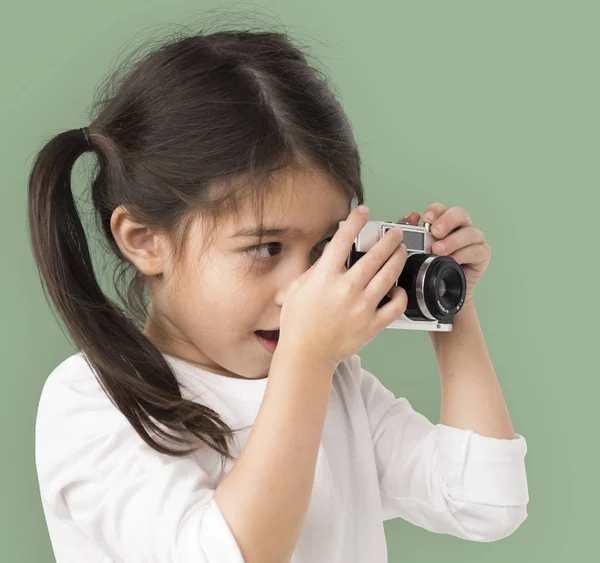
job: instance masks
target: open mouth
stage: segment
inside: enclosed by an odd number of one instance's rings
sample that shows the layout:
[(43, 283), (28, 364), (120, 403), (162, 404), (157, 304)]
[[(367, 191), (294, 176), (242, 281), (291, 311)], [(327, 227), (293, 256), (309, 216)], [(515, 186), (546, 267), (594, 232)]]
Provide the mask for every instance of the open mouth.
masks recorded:
[(263, 330), (257, 330), (256, 333), (263, 338), (270, 341), (276, 342), (280, 339), (279, 338), (280, 331), (278, 330), (267, 331)]

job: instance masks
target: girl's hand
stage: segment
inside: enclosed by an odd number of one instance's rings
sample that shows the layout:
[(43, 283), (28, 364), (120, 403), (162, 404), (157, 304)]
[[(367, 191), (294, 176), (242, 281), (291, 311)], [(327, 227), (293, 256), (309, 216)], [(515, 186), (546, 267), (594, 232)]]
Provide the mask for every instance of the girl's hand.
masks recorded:
[(447, 209), (442, 203), (432, 203), (424, 212), (421, 217), (416, 211), (396, 222), (408, 222), (412, 225), (417, 225), (420, 219), (431, 224), (431, 233), (437, 241), (432, 245), (432, 252), (438, 255), (450, 256), (462, 266), (467, 282), (467, 291), (465, 299), (465, 304), (472, 300), (473, 291), (486, 269), (491, 259), (491, 250), (483, 232), (473, 226), (467, 211), (461, 207), (454, 207)]
[[(368, 214), (354, 209), (324, 249), (322, 254), (312, 267), (289, 285), (284, 298), (280, 318), (280, 338), (275, 354), (286, 354), (285, 350), (301, 348), (304, 352), (325, 362), (334, 369), (345, 359), (354, 354), (369, 342), (382, 330), (405, 312), (407, 305), (407, 295), (404, 289), (395, 285), (404, 267), (407, 257), (406, 247), (402, 246), (403, 233), (401, 228), (388, 230), (351, 268), (346, 269), (346, 261), (356, 237), (368, 220)], [(378, 303), (391, 291), (391, 300), (377, 310)]]

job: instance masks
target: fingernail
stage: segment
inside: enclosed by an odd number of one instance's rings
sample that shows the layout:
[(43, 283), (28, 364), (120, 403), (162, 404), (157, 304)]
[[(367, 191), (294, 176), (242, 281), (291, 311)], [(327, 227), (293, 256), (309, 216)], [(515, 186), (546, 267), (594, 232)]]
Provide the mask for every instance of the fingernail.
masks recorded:
[(360, 205), (356, 208), (360, 213), (367, 214), (369, 211), (368, 207), (365, 205)]
[(421, 217), (427, 221), (431, 221), (433, 218), (433, 217), (432, 213), (428, 213), (430, 212), (426, 213)]
[(438, 224), (432, 227), (432, 231), (435, 233), (440, 234), (443, 232), (443, 226)]

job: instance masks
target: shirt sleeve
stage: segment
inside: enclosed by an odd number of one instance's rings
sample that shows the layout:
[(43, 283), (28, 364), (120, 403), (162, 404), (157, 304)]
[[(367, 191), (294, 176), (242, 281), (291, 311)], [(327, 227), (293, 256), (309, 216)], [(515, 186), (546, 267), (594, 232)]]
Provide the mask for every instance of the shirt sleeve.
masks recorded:
[(36, 463), (42, 500), (54, 514), (78, 528), (100, 549), (113, 560), (131, 563), (243, 563), (243, 558), (237, 543), (214, 498), (213, 480), (190, 456), (181, 458), (160, 454), (144, 442), (104, 393), (92, 375), (75, 379), (55, 371), (47, 381), (41, 395), (36, 423)]
[(480, 435), (473, 431), (432, 423), (423, 415), (415, 411), (406, 398), (398, 398), (373, 375), (362, 367), (360, 357), (355, 354), (349, 358), (351, 370), (358, 378), (360, 389), (369, 419), (378, 474), (384, 520), (400, 517), (432, 532), (449, 534), (469, 540), (484, 542), (501, 539), (513, 533), (527, 517), (528, 487), (524, 460), (527, 449), (525, 438), (517, 433), (514, 439), (499, 439)]

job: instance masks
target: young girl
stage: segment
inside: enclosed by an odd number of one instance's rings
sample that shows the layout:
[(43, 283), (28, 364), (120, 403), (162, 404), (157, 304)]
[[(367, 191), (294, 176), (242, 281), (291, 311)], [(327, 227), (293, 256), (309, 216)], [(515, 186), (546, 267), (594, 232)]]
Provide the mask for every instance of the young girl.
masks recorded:
[[(513, 431), (469, 302), (457, 316), (453, 332), (434, 336), (444, 391), (442, 423), (434, 425), (362, 367), (357, 352), (407, 309), (406, 291), (394, 285), (407, 259), (401, 229), (389, 231), (355, 266), (344, 267), (354, 239), (369, 218), (362, 208), (351, 209), (352, 199), (363, 202), (359, 153), (347, 118), (324, 78), (283, 33), (220, 32), (175, 40), (152, 51), (104, 93), (90, 126), (58, 133), (38, 153), (29, 181), (29, 217), (33, 250), (45, 288), (80, 351), (63, 361), (48, 377), (41, 395), (36, 427), (36, 459), (42, 502), (56, 559), (59, 563), (123, 561), (129, 563), (207, 562), (384, 563), (387, 559), (383, 521), (399, 517), (431, 531), (477, 541), (492, 541), (509, 535), (527, 518), (526, 441)], [(97, 162), (91, 189), (94, 207), (106, 240), (121, 264), (114, 287), (125, 308), (103, 294), (99, 286), (70, 186), (71, 171), (78, 158), (89, 150)], [(452, 219), (467, 226), (466, 215), (438, 206), (429, 208), (450, 230)], [(463, 233), (463, 247), (472, 232), (466, 226), (446, 240)]]

